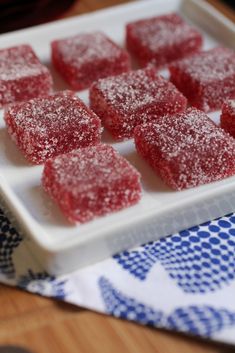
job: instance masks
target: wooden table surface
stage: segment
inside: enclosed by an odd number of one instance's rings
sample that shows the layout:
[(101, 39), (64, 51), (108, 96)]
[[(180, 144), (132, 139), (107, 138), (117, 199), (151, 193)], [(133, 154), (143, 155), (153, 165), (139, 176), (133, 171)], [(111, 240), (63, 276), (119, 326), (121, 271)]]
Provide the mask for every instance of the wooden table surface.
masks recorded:
[[(184, 336), (148, 328), (95, 313), (67, 304), (44, 298), (21, 291), (17, 289), (0, 285), (0, 344), (20, 345), (36, 353), (45, 353), (49, 352), (54, 353), (111, 353), (146, 353), (224, 353), (235, 352), (233, 348), (194, 339)], [(80, 14), (113, 5), (128, 2), (124, 0), (79, 0), (66, 14), (66, 16), (72, 16), (76, 14)], [(222, 5), (220, 1), (212, 0), (208, 0), (229, 17), (235, 21), (235, 13)]]

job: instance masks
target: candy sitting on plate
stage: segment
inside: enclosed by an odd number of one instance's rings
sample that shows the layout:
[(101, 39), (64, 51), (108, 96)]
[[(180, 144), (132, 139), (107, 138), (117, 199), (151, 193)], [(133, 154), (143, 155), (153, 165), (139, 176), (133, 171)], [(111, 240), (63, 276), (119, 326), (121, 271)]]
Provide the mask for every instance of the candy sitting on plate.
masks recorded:
[(178, 190), (189, 188), (219, 180), (231, 176), (235, 174), (235, 140), (222, 129), (215, 125), (214, 123), (205, 113), (194, 108), (188, 108), (185, 112), (171, 116), (164, 116), (152, 123), (146, 123), (135, 128), (135, 142), (138, 153), (148, 162), (165, 183), (173, 189)]
[(29, 162), (36, 164), (42, 163), (47, 159), (62, 153), (66, 153), (76, 148), (84, 147), (95, 144), (100, 142), (101, 132), (101, 125), (100, 120), (80, 99), (75, 96), (73, 92), (65, 91), (41, 98), (36, 98), (25, 102), (10, 105), (5, 111), (4, 116), (8, 131), (14, 141)]
[(228, 100), (223, 104), (222, 109), (222, 113), (220, 117), (220, 121), (221, 127), (231, 135), (234, 137), (235, 137), (235, 99), (233, 100)]
[(27, 100), (36, 97), (48, 94), (52, 91), (52, 77), (47, 67), (42, 64), (32, 49), (29, 45), (20, 45), (17, 46), (0, 50), (0, 106), (10, 103)]
[(44, 168), (42, 180), (43, 187), (59, 206), (67, 218), (73, 222), (83, 223), (92, 220), (92, 219), (133, 205), (139, 201), (141, 194), (140, 175), (135, 169), (126, 159), (121, 156), (110, 146), (102, 144), (77, 150), (71, 152), (46, 161)]
[(202, 43), (202, 36), (197, 30), (186, 23), (181, 17), (174, 13), (171, 14), (139, 20), (128, 24), (126, 28), (126, 38), (127, 46), (129, 50), (137, 60), (141, 66), (144, 66), (151, 61), (154, 60), (155, 65), (160, 68), (171, 62), (192, 54), (201, 49)]
[(90, 103), (91, 107), (101, 119), (104, 125), (114, 138), (120, 140), (133, 137), (134, 127), (140, 124), (151, 121), (162, 115), (169, 114), (173, 114), (185, 110), (187, 104), (187, 100), (172, 83), (157, 75), (156, 71), (151, 65), (147, 68), (129, 72), (117, 76), (99, 80), (92, 85), (90, 89)]
[(127, 52), (116, 44), (104, 34), (100, 32), (96, 32), (94, 33), (89, 33), (79, 34), (75, 36), (64, 39), (56, 40), (51, 43), (52, 53), (52, 61), (54, 66), (68, 84), (75, 90), (80, 90), (88, 88), (95, 80), (109, 76), (119, 74), (130, 70), (130, 60)]
[(196, 54), (188, 58), (181, 60), (170, 65), (171, 80), (188, 99), (190, 104), (206, 112), (212, 111), (220, 108), (225, 99), (235, 97), (235, 52), (229, 48), (218, 47), (207, 51)]

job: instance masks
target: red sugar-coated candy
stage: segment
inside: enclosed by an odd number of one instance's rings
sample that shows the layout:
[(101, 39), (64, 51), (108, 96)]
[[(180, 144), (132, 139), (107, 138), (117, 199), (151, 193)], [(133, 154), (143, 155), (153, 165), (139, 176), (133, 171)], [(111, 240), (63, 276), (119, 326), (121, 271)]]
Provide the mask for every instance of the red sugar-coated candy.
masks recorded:
[(231, 135), (234, 137), (235, 137), (235, 100), (228, 100), (223, 104), (222, 109), (222, 113), (220, 117), (220, 123), (221, 127)]
[(201, 49), (202, 43), (202, 35), (194, 28), (185, 23), (183, 19), (175, 13), (171, 13), (171, 14), (139, 20), (128, 24), (126, 28), (126, 38), (127, 46), (129, 50), (137, 60), (141, 66), (145, 66), (148, 63), (153, 60), (157, 67), (162, 67), (171, 62), (192, 54)]
[(170, 66), (171, 80), (188, 99), (191, 104), (192, 105), (206, 112), (212, 111), (220, 108), (225, 99), (232, 97), (235, 97), (235, 52), (227, 48), (218, 47), (207, 51), (199, 53), (175, 63)]
[(58, 156), (54, 159), (50, 159), (46, 161), (44, 168), (42, 180), (43, 187), (59, 206), (64, 214), (70, 221), (82, 223), (89, 221), (96, 217), (104, 215), (131, 206), (139, 201), (141, 194), (140, 176), (133, 166), (131, 166), (127, 160), (121, 156), (110, 146), (102, 144), (77, 150), (71, 151), (70, 153)]
[(146, 123), (135, 128), (135, 142), (138, 153), (148, 162), (165, 183), (173, 189), (178, 190), (189, 188), (219, 180), (235, 174), (235, 140), (222, 129), (215, 125), (205, 113), (194, 108), (189, 108), (185, 112), (171, 116), (167, 116), (161, 117), (153, 123)]
[(135, 126), (145, 122), (151, 121), (162, 115), (171, 114), (185, 110), (187, 103), (186, 99), (176, 88), (173, 84), (156, 74), (156, 70), (152, 66), (144, 69), (129, 72), (117, 76), (99, 80), (92, 85), (90, 89), (90, 103), (91, 107), (101, 119), (104, 125), (116, 139), (132, 138)]
[(21, 45), (0, 50), (0, 106), (10, 103), (26, 100), (36, 97), (48, 94), (52, 91), (52, 79), (49, 70), (43, 65), (41, 63), (32, 49), (29, 45)]
[(78, 98), (72, 92), (67, 91), (41, 98), (36, 98), (25, 102), (10, 105), (6, 110), (4, 116), (8, 131), (11, 136), (28, 161), (34, 164), (38, 164), (43, 162), (50, 157), (63, 153), (67, 153), (73, 149), (93, 145), (100, 142), (101, 128), (100, 119)]
[(101, 32), (89, 33), (91, 34), (86, 33), (77, 35), (66, 39), (56, 40), (51, 43), (52, 53), (52, 61), (54, 66), (64, 79), (73, 89), (78, 90), (86, 89), (97, 79), (119, 74), (130, 70), (130, 62), (128, 53), (117, 45)]

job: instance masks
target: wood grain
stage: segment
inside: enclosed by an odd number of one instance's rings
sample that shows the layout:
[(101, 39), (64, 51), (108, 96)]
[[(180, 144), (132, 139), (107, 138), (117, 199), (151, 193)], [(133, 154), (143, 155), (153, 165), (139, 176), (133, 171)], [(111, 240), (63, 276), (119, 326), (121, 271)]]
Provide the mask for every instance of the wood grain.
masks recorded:
[(144, 327), (134, 324), (84, 310), (71, 305), (40, 297), (32, 294), (26, 293), (14, 288), (0, 286), (1, 319), (0, 322), (0, 344), (15, 344), (26, 347), (34, 352), (41, 353), (49, 352), (58, 353), (111, 353), (128, 353), (132, 352), (139, 353), (180, 353), (184, 352), (191, 353), (221, 353), (221, 347), (217, 345), (208, 343), (178, 335)]
[[(0, 285), (0, 302), (1, 306), (0, 315), (0, 344), (15, 344), (23, 346), (31, 350), (36, 353), (103, 353), (128, 353), (132, 352), (139, 353), (225, 353), (233, 352), (235, 350), (220, 345), (198, 340), (184, 336), (139, 326), (137, 324), (126, 322), (78, 308), (68, 304), (58, 302), (20, 291), (21, 290)], [(119, 0), (79, 0), (66, 14), (67, 17), (88, 12), (109, 6), (123, 3), (129, 1)], [(218, 9), (226, 14), (235, 21), (235, 13), (225, 7), (218, 1), (214, 0), (210, 0)]]

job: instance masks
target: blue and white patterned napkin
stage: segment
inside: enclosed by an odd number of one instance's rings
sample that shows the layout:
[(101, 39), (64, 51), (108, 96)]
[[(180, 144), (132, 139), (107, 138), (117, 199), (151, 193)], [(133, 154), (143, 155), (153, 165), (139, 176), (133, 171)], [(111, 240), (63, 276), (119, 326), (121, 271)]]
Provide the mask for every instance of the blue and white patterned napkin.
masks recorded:
[(28, 250), (24, 241), (5, 215), (4, 211), (0, 210), (0, 282), (19, 287), (34, 293), (52, 297), (87, 308), (137, 322), (144, 325), (149, 325), (187, 333), (220, 341), (235, 344), (235, 214), (231, 214), (170, 236), (159, 241), (149, 243), (129, 251), (124, 252), (97, 264), (64, 276), (53, 277), (45, 273)]

